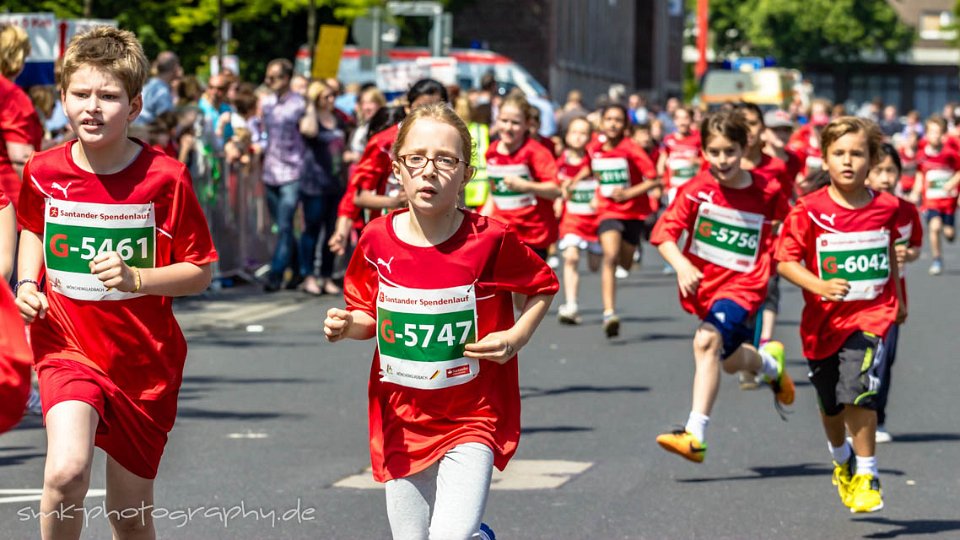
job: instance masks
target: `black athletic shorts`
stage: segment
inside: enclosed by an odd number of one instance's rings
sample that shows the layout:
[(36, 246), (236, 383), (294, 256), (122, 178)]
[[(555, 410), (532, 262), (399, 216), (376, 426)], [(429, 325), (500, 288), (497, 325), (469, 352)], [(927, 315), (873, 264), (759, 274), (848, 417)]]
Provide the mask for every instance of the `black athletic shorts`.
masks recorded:
[(598, 225), (598, 236), (602, 236), (604, 232), (611, 231), (617, 231), (621, 234), (623, 241), (633, 245), (639, 245), (643, 233), (644, 223), (642, 220), (605, 219)]
[(827, 416), (834, 416), (840, 413), (847, 404), (860, 406), (875, 411), (880, 382), (880, 371), (885, 358), (884, 344), (881, 337), (865, 332), (859, 331), (852, 334), (838, 351), (829, 357), (817, 360), (808, 360), (809, 378), (816, 389), (821, 410)]

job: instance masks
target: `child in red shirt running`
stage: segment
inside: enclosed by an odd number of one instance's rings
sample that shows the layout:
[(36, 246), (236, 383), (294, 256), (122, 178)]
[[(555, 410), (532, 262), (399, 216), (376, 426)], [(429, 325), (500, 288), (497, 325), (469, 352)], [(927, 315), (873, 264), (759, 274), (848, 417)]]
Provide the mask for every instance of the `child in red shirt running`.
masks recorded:
[(601, 135), (587, 147), (592, 169), (599, 181), (597, 194), (598, 232), (603, 253), (601, 277), (603, 309), (603, 330), (608, 339), (619, 335), (621, 321), (616, 313), (616, 269), (618, 264), (627, 270), (633, 265), (633, 258), (641, 239), (645, 219), (653, 213), (648, 195), (650, 190), (660, 185), (654, 164), (643, 150), (627, 137), (628, 121), (628, 111), (620, 104), (609, 104), (601, 110)]
[[(789, 207), (779, 188), (758, 175), (743, 170), (740, 164), (747, 141), (748, 128), (739, 112), (722, 112), (706, 118), (702, 125), (703, 153), (710, 170), (698, 175), (678, 191), (677, 197), (655, 226), (650, 241), (677, 272), (681, 306), (702, 321), (693, 339), (696, 369), (693, 386), (693, 404), (684, 429), (660, 435), (656, 441), (665, 449), (697, 463), (704, 461), (707, 448), (705, 433), (719, 388), (721, 366), (728, 374), (744, 370), (762, 373), (773, 389), (777, 406), (793, 404), (794, 384), (784, 367), (783, 345), (773, 341), (759, 351), (752, 345), (755, 317), (765, 297), (767, 281), (771, 268), (772, 222), (784, 219)], [(677, 243), (685, 230), (689, 238), (682, 252)]]
[(94, 445), (106, 451), (106, 507), (115, 538), (153, 537), (153, 485), (168, 434), (174, 423), (187, 345), (172, 312), (172, 297), (201, 293), (209, 284), (216, 251), (185, 165), (140, 141), (127, 138), (127, 128), (142, 110), (141, 90), (150, 66), (134, 34), (102, 25), (72, 39), (63, 59), (61, 99), (69, 122), (78, 139), (33, 156), (27, 164), (18, 209), (21, 233), (16, 301), (24, 320), (29, 323), (48, 441), (40, 524), (43, 538), (79, 538), (84, 520), (80, 514), (89, 484)]
[[(906, 308), (902, 301), (898, 268), (893, 258), (900, 204), (894, 196), (867, 188), (865, 182), (872, 166), (879, 162), (882, 133), (876, 124), (859, 118), (839, 117), (823, 130), (822, 142), (825, 165), (831, 180), (830, 185), (800, 199), (785, 221), (775, 253), (780, 275), (802, 288), (805, 302), (800, 327), (804, 355), (808, 360), (811, 381), (817, 392), (822, 420), (835, 466), (833, 480), (843, 503), (854, 512), (874, 512), (884, 507), (875, 457), (876, 405), (880, 368), (884, 361), (884, 337), (891, 325), (906, 318)], [(847, 430), (853, 435), (853, 449), (845, 438)]]
[(565, 303), (558, 308), (559, 323), (576, 325), (581, 323), (578, 308), (579, 273), (578, 268), (581, 252), (587, 252), (589, 269), (595, 273), (600, 266), (602, 252), (597, 235), (598, 226), (595, 197), (597, 188), (597, 180), (592, 175), (589, 160), (586, 155), (586, 146), (592, 135), (592, 125), (583, 117), (570, 120), (565, 138), (566, 146), (557, 162), (565, 200), (559, 230), (558, 249), (562, 252), (564, 261), (563, 280), (565, 296)]
[(909, 197), (915, 184), (917, 169), (919, 137), (917, 133), (913, 131), (907, 131), (903, 136), (901, 141), (897, 144), (900, 161), (902, 165), (902, 172), (895, 188), (897, 190), (896, 195), (900, 197)]
[(691, 110), (684, 107), (679, 107), (673, 112), (672, 117), (676, 131), (666, 136), (663, 141), (663, 150), (660, 154), (657, 163), (657, 170), (663, 179), (663, 184), (667, 192), (667, 205), (672, 204), (679, 188), (698, 174), (701, 169), (701, 162), (700, 155), (701, 145), (700, 134), (692, 128), (693, 116)]
[(922, 193), (922, 207), (927, 224), (932, 258), (929, 274), (939, 276), (942, 272), (941, 234), (951, 244), (955, 239), (955, 218), (960, 180), (960, 156), (945, 142), (946, 122), (942, 117), (935, 115), (927, 119), (924, 139), (926, 143), (918, 153), (918, 170), (911, 197), (914, 201), (919, 200)]
[(0, 284), (0, 328), (4, 329), (0, 333), (0, 434), (17, 425), (22, 419), (31, 385), (31, 368), (33, 357), (27, 341), (23, 322), (8, 285), (5, 281)]
[[(387, 513), (394, 538), (474, 538), (479, 533), (493, 466), (502, 470), (515, 452), (520, 436), (520, 403), (517, 356), (543, 318), (559, 285), (549, 267), (503, 223), (457, 207), (458, 197), (474, 171), (469, 165), (471, 141), (468, 129), (450, 108), (440, 104), (417, 108), (402, 124), (394, 149), (394, 171), (408, 196), (408, 207), (371, 222), (362, 235), (347, 272), (344, 287), (347, 309), (329, 309), (323, 327), (328, 340), (377, 338), (369, 382), (369, 415), (370, 447), (374, 478), (386, 484)], [(514, 322), (511, 292), (528, 296), (519, 318)]]
[[(918, 259), (922, 245), (923, 233), (919, 212), (913, 203), (898, 197), (899, 209), (897, 224), (899, 237), (895, 244), (896, 258), (900, 275), (903, 300), (907, 303), (907, 294), (905, 276), (905, 265)], [(885, 427), (887, 403), (891, 381), (892, 367), (896, 359), (900, 325), (893, 324), (885, 337), (886, 360), (880, 369), (880, 387), (877, 398), (877, 423), (876, 443), (892, 442), (892, 437)], [(867, 183), (868, 187), (877, 191), (893, 194), (897, 191), (897, 183), (901, 176), (901, 168), (900, 155), (893, 146), (885, 143), (881, 146), (879, 163), (871, 170)]]

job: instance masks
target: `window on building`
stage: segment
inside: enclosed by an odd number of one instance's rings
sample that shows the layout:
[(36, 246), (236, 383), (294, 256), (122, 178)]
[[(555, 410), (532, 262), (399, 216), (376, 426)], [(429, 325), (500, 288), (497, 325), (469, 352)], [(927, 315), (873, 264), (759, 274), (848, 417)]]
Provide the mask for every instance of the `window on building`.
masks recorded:
[(942, 110), (943, 106), (954, 98), (958, 84), (958, 79), (956, 75), (920, 75), (915, 78), (915, 87), (913, 108), (919, 111), (923, 117)]
[(920, 39), (927, 40), (951, 40), (956, 38), (957, 33), (953, 14), (949, 11), (929, 11), (921, 13), (918, 28)]

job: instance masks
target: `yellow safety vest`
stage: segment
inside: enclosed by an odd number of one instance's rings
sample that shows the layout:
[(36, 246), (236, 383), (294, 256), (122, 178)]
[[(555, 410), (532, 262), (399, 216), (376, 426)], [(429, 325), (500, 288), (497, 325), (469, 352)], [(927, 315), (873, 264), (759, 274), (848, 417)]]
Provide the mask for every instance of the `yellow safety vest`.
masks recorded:
[(471, 159), (471, 164), (477, 172), (464, 188), (465, 205), (472, 208), (478, 208), (484, 205), (489, 195), (490, 189), (487, 172), (485, 155), (489, 147), (489, 125), (477, 123), (469, 123), (468, 128), (475, 145), (475, 150)]

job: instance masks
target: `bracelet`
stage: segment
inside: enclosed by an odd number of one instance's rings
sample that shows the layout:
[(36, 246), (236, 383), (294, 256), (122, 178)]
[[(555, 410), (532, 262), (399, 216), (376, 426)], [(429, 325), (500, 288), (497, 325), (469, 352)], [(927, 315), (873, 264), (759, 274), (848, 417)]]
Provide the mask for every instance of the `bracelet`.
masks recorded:
[(20, 279), (15, 285), (13, 291), (15, 297), (19, 289), (23, 284), (30, 283), (34, 284), (38, 291), (39, 292), (40, 287), (39, 283), (35, 280), (31, 279)]
[(135, 277), (135, 288), (130, 292), (137, 293), (141, 288), (142, 284), (142, 280), (139, 268), (134, 266), (129, 267), (134, 271)]

